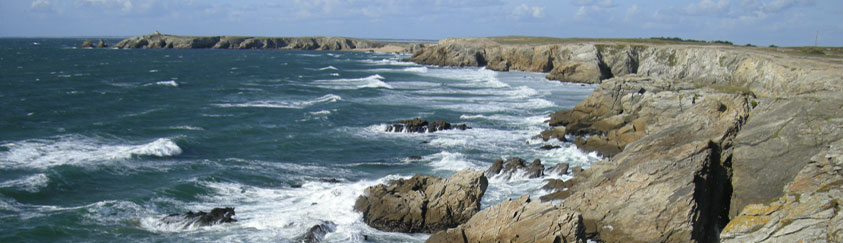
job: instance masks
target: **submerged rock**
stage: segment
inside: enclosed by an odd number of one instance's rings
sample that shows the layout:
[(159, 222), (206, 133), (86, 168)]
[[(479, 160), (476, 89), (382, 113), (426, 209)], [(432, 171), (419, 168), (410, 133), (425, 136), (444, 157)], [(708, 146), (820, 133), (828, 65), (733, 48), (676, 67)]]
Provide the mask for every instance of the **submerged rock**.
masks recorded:
[(413, 233), (422, 232), (429, 233), (457, 226), (467, 221), (473, 215), (480, 210), (480, 202), (488, 185), (488, 181), (481, 171), (463, 170), (446, 179), (435, 176), (416, 175), (409, 179), (392, 180), (384, 184), (369, 187), (357, 200), (354, 206), (355, 210), (363, 213), (363, 220), (372, 227), (384, 231)]
[(581, 215), (571, 209), (531, 200), (527, 194), (516, 200), (509, 199), (501, 203), (482, 210), (476, 214), (467, 222), (455, 228), (439, 231), (433, 234), (427, 241), (432, 243), (447, 242), (568, 242), (585, 242), (585, 229)]
[(413, 118), (415, 119), (401, 121), (395, 124), (387, 125), (386, 132), (395, 132), (418, 133), (432, 133), (437, 131), (452, 130), (452, 129), (463, 130), (469, 129), (471, 128), (464, 124), (459, 124), (453, 125), (443, 120), (441, 120), (430, 122), (417, 118)]
[(182, 228), (209, 226), (219, 224), (236, 222), (237, 220), (233, 218), (235, 214), (234, 208), (227, 207), (225, 208), (214, 208), (208, 213), (201, 211), (195, 213), (190, 211), (185, 214), (173, 214), (165, 217), (161, 220), (167, 224), (173, 224), (182, 225)]

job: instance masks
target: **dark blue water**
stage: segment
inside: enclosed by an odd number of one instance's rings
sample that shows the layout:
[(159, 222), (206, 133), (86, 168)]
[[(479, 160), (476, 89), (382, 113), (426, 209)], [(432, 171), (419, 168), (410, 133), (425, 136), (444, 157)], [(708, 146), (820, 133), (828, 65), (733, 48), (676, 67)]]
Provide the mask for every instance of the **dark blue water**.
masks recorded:
[[(339, 226), (326, 240), (334, 242), (361, 241), (364, 234), (374, 241), (423, 241), (428, 235), (379, 232), (365, 225), (351, 207), (365, 187), (418, 173), (447, 176), (465, 168), (486, 169), (493, 160), (517, 155), (528, 160), (539, 158), (548, 166), (562, 162), (587, 166), (597, 156), (584, 154), (571, 145), (556, 142), (564, 148), (550, 151), (538, 150), (545, 142), (531, 138), (547, 127), (546, 116), (557, 109), (570, 108), (589, 94), (594, 87), (548, 81), (541, 74), (517, 72), (502, 73), (476, 68), (444, 68), (418, 65), (400, 61), (408, 56), (379, 53), (262, 50), (132, 50), (72, 48), (83, 40), (73, 39), (0, 39), (0, 229), (0, 242), (31, 241), (247, 241), (291, 241), (320, 221), (331, 220)], [(238, 223), (207, 227), (181, 227), (161, 223), (160, 219), (167, 214), (206, 210), (216, 207), (236, 207)], [(484, 207), (521, 194), (541, 194), (541, 180), (517, 177), (507, 180), (493, 178), (483, 202)], [(385, 124), (415, 117), (469, 124), (474, 129), (423, 134), (385, 133)], [(341, 183), (324, 183), (322, 179), (339, 179)], [(406, 159), (417, 154), (422, 160)]]

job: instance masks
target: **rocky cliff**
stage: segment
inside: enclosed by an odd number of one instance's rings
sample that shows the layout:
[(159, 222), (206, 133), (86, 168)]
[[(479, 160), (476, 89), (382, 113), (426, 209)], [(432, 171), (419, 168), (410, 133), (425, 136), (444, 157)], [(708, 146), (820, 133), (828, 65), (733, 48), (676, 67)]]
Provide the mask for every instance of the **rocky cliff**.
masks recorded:
[(692, 45), (633, 43), (602, 41), (561, 41), (557, 44), (532, 44), (534, 40), (529, 39), (513, 44), (506, 38), (455, 38), (442, 40), (438, 43), (415, 51), (410, 60), (417, 63), (447, 66), (484, 66), (490, 70), (506, 71), (513, 70), (537, 72), (548, 72), (547, 79), (573, 82), (596, 83), (606, 79), (631, 74), (638, 74), (666, 79), (688, 80), (700, 85), (714, 85), (743, 90), (762, 96), (788, 96), (819, 91), (837, 91), (843, 89), (843, 79), (837, 70), (839, 64), (794, 57), (788, 54), (752, 50), (738, 47), (711, 45)]
[(310, 50), (344, 50), (367, 49), (383, 47), (387, 44), (377, 42), (353, 38), (337, 37), (250, 37), (228, 36), (186, 36), (166, 35), (157, 33), (125, 39), (114, 46), (118, 48), (189, 48), (212, 49), (287, 49)]
[(605, 158), (565, 183), (552, 182), (546, 187), (556, 192), (542, 199), (563, 200), (562, 205), (581, 214), (587, 234), (608, 242), (716, 242), (722, 239), (738, 242), (813, 240), (839, 241), (839, 205), (843, 183), (839, 182), (841, 171), (836, 159), (843, 136), (843, 63), (839, 58), (798, 55), (775, 49), (708, 45), (691, 45), (603, 40), (599, 41), (495, 38), (443, 39), (437, 44), (416, 51), (410, 60), (418, 63), (451, 66), (484, 66), (489, 69), (546, 72), (549, 79), (600, 84), (591, 95), (572, 109), (556, 112), (548, 122), (553, 128), (542, 134), (545, 139), (565, 137), (558, 133), (572, 135), (580, 149), (600, 152)]

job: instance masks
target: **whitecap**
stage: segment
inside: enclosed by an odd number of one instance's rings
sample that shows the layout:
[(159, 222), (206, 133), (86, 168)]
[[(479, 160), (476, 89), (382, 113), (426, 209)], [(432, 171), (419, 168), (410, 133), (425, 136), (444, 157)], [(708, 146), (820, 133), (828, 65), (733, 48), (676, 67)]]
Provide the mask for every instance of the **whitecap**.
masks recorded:
[(82, 165), (99, 162), (128, 159), (137, 156), (171, 157), (182, 153), (182, 149), (169, 138), (160, 138), (146, 144), (112, 144), (108, 141), (104, 141), (77, 135), (66, 135), (60, 137), (45, 139), (32, 139), (3, 144), (9, 151), (0, 152), (0, 167), (7, 168), (31, 168), (42, 169), (62, 165)]
[(411, 62), (402, 61), (394, 59), (388, 59), (374, 60), (366, 59), (368, 60), (363, 60), (361, 61), (368, 64), (383, 65), (406, 66), (418, 66), (418, 64)]
[(334, 89), (352, 89), (375, 88), (380, 88), (393, 89), (393, 87), (383, 81), (385, 78), (379, 74), (375, 74), (363, 78), (345, 79), (319, 80), (313, 81), (318, 87)]
[(166, 80), (162, 81), (158, 81), (153, 84), (147, 84), (144, 86), (155, 85), (164, 86), (179, 87), (179, 84), (174, 80)]
[(460, 171), (466, 169), (478, 169), (482, 170), (483, 168), (468, 160), (464, 154), (457, 152), (452, 152), (442, 151), (442, 152), (429, 156), (433, 158), (423, 157), (423, 159), (429, 159), (433, 161), (428, 164), (436, 170)]
[(41, 173), (33, 175), (27, 177), (13, 180), (7, 181), (0, 183), (0, 188), (17, 188), (25, 191), (32, 192), (38, 192), (42, 188), (47, 186), (50, 180), (46, 174)]
[(339, 69), (331, 65), (329, 65), (329, 66), (317, 69), (318, 70), (322, 71), (327, 70), (339, 70)]
[(233, 104), (229, 103), (219, 104), (214, 104), (214, 106), (226, 108), (272, 108), (295, 109), (302, 109), (318, 103), (329, 103), (336, 102), (343, 99), (341, 97), (333, 94), (328, 94), (321, 97), (309, 100), (300, 101), (296, 101), (282, 100), (283, 101), (271, 100), (257, 101), (242, 103)]
[(205, 130), (205, 129), (201, 127), (197, 127), (184, 125), (182, 126), (175, 126), (169, 127), (170, 129), (181, 130), (191, 130), (198, 131)]

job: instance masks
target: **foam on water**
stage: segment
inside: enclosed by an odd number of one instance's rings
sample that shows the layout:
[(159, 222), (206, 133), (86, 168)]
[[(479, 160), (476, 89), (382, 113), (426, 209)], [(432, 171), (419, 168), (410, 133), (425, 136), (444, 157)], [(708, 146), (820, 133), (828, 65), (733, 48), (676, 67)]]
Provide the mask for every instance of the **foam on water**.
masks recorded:
[(327, 70), (339, 70), (339, 69), (333, 66), (326, 66), (328, 67), (319, 68), (318, 70), (322, 71)]
[(452, 152), (442, 151), (442, 152), (428, 156), (423, 157), (423, 160), (428, 160), (432, 161), (428, 164), (435, 170), (443, 170), (454, 171), (454, 172), (466, 169), (472, 169), (483, 170), (483, 167), (476, 163), (466, 158), (464, 154), (456, 152)]
[(375, 74), (363, 78), (345, 79), (319, 80), (313, 81), (318, 87), (334, 89), (351, 89), (374, 88), (381, 88), (392, 89), (393, 87), (383, 81), (385, 78), (379, 74)]
[(136, 156), (144, 156), (167, 157), (179, 155), (183, 150), (169, 138), (160, 138), (146, 144), (109, 144), (109, 142), (77, 135), (66, 135), (54, 138), (44, 139), (32, 139), (3, 144), (9, 151), (0, 152), (0, 168), (31, 168), (42, 169), (62, 165), (82, 165), (94, 162), (102, 162), (112, 160), (120, 160), (129, 159)]
[(309, 100), (300, 101), (280, 100), (266, 100), (232, 104), (233, 103), (214, 104), (214, 106), (226, 108), (272, 108), (295, 109), (302, 109), (318, 103), (327, 103), (336, 102), (342, 100), (340, 96), (332, 94), (328, 94), (321, 97)]
[(165, 86), (179, 87), (179, 84), (174, 80), (168, 80), (164, 81), (159, 81), (154, 84), (158, 85)]
[[(204, 196), (200, 203), (189, 203), (185, 206), (193, 211), (206, 210), (223, 205), (235, 205), (237, 223), (214, 226), (218, 228), (208, 230), (224, 230), (230, 233), (225, 239), (235, 239), (239, 241), (264, 241), (291, 240), (305, 234), (309, 228), (324, 221), (330, 221), (338, 225), (336, 231), (326, 235), (325, 242), (363, 242), (363, 235), (377, 238), (404, 241), (425, 241), (427, 234), (403, 234), (383, 232), (374, 229), (362, 223), (362, 214), (353, 210), (353, 206), (358, 196), (363, 194), (363, 190), (367, 187), (403, 177), (393, 175), (376, 180), (367, 180), (345, 183), (307, 182), (299, 188), (264, 188), (228, 182), (202, 182), (202, 184), (212, 190), (212, 194)], [(158, 232), (188, 231), (196, 229), (162, 224), (159, 219), (165, 215), (161, 214), (157, 217), (147, 217), (141, 222), (141, 226), (149, 231)]]
[(34, 175), (28, 176), (23, 178), (0, 182), (0, 188), (15, 188), (33, 193), (38, 191), (42, 188), (47, 186), (50, 180), (48, 176), (42, 173), (39, 173)]
[(363, 63), (377, 65), (383, 65), (402, 66), (418, 66), (418, 64), (411, 62), (407, 62), (394, 59), (382, 59), (380, 60), (362, 60)]

